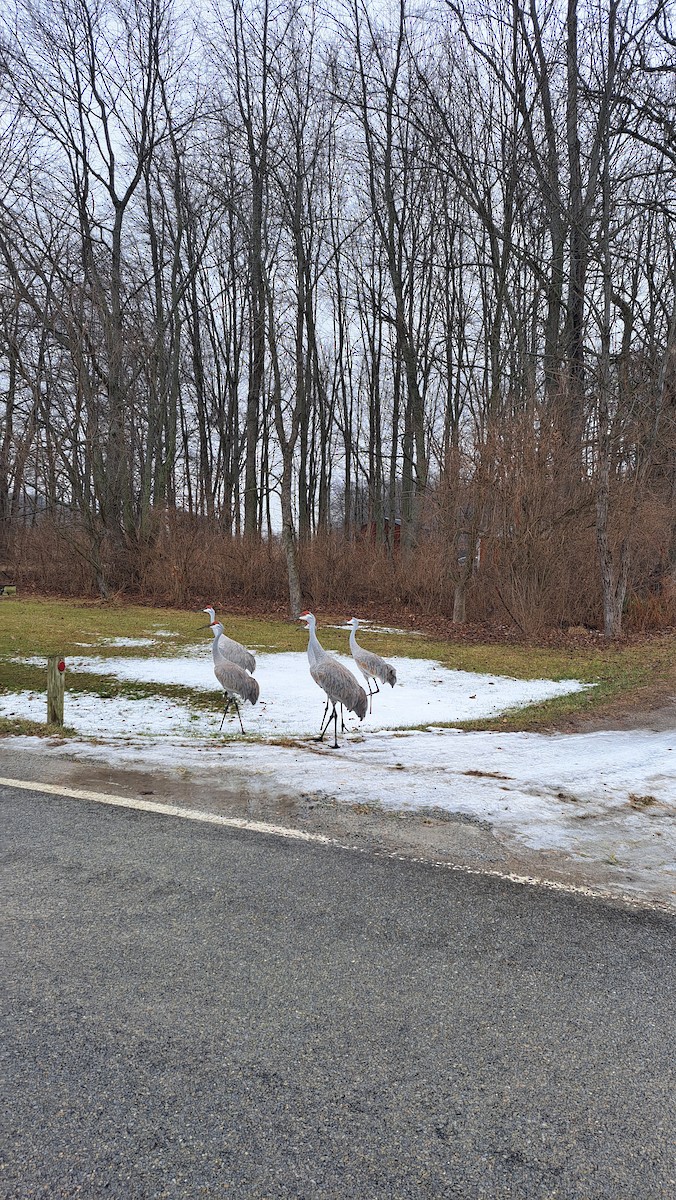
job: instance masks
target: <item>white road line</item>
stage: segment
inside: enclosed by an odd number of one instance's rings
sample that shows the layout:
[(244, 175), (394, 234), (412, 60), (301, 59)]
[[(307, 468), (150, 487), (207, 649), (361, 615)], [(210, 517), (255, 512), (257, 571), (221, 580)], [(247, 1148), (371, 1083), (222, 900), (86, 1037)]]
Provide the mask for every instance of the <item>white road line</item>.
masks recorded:
[(324, 844), (332, 844), (332, 840), (319, 834), (313, 834), (300, 830), (242, 818), (227, 817), (206, 811), (168, 804), (127, 797), (29, 781), (23, 781), (0, 777), (0, 785), (87, 801), (181, 818), (279, 836), (302, 841), (309, 841)]
[(443, 861), (405, 855), (390, 851), (380, 851), (348, 844), (327, 836), (298, 829), (244, 818), (228, 817), (211, 812), (158, 802), (43, 783), (0, 777), (0, 786), (47, 794), (207, 823), (219, 826), (243, 830), (362, 853), (369, 853), (374, 856), (407, 863), (415, 863), (472, 876), (485, 876), (523, 885), (602, 900), (618, 901), (637, 907), (672, 911), (670, 906), (659, 901), (535, 876), (523, 875), (491, 868), (479, 868)]

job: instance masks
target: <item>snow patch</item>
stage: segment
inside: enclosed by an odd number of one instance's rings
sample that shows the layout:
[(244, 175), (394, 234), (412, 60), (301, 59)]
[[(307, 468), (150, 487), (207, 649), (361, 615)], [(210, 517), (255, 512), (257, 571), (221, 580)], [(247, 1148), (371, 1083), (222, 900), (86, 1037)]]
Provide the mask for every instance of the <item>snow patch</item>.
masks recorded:
[[(521, 680), (451, 670), (429, 660), (393, 657), (389, 660), (397, 671), (397, 686), (383, 685), (373, 701), (373, 711), (362, 724), (363, 731), (424, 726), (497, 716), (507, 710), (582, 690), (586, 685), (576, 680)], [(310, 735), (318, 732), (325, 696), (310, 676), (306, 654), (295, 652), (258, 655), (255, 674), (260, 686), (260, 702), (254, 707), (245, 705), (245, 730), (265, 737)], [(120, 680), (179, 685), (220, 695), (220, 689), (213, 675), (211, 652), (207, 646), (180, 657), (74, 657), (68, 660), (68, 671), (113, 676)], [(338, 660), (364, 682), (352, 659), (336, 655)], [(110, 701), (109, 731), (112, 737), (117, 732), (114, 703)], [(25, 660), (40, 665), (39, 659)]]
[(98, 644), (109, 646), (112, 648), (122, 648), (127, 647), (136, 648), (154, 645), (154, 638), (145, 638), (115, 637), (113, 638), (101, 638)]

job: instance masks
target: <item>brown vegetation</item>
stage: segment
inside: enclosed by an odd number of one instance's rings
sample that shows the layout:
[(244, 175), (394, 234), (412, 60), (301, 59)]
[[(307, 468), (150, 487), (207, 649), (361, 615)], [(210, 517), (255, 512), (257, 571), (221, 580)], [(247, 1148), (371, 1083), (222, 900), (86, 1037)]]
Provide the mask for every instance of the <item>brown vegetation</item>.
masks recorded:
[[(468, 582), (464, 628), (483, 626), (482, 636), (546, 638), (553, 633), (571, 630), (576, 638), (603, 628), (602, 602), (594, 551), (594, 529), (587, 509), (557, 528), (539, 530), (527, 520), (513, 529), (511, 538), (499, 530), (485, 534)], [(116, 596), (159, 605), (194, 607), (209, 601), (229, 610), (287, 612), (289, 604), (285, 554), (280, 539), (237, 538), (224, 533), (217, 522), (176, 513), (159, 521), (149, 537), (126, 548), (103, 546), (106, 571), (115, 584)], [(413, 547), (391, 552), (365, 538), (349, 540), (340, 533), (323, 534), (299, 545), (299, 562), (304, 603), (318, 611), (357, 612), (401, 625), (421, 620), (428, 629), (444, 633), (460, 630), (453, 622), (454, 586), (447, 569), (448, 550), (439, 531), (432, 530)], [(18, 586), (24, 590), (71, 596), (98, 596), (97, 577), (87, 553), (87, 538), (81, 530), (45, 519), (31, 528), (16, 531), (13, 553)], [(658, 581), (667, 517), (662, 505), (646, 505), (635, 527), (635, 550), (625, 613), (625, 632), (642, 634), (676, 627), (676, 587)]]

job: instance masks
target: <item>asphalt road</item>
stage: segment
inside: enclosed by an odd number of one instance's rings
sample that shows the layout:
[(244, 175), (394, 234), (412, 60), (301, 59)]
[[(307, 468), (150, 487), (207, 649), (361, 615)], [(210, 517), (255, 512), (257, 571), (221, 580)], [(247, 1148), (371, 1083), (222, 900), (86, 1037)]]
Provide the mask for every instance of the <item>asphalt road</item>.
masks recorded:
[(4, 1197), (167, 1197), (428, 1198), (673, 1200), (676, 1190), (674, 1073), (676, 921), (660, 915), (339, 849), (306, 845), (164, 817), (3, 788), (4, 1006)]

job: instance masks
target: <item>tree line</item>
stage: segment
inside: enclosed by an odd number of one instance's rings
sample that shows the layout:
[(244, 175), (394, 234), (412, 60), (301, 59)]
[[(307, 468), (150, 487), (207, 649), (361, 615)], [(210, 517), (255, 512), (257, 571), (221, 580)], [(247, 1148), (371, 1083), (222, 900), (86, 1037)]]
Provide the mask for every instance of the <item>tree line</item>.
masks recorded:
[(593, 555), (604, 633), (617, 636), (632, 589), (666, 587), (676, 579), (676, 253), (674, 239), (676, 38), (663, 0), (448, 0), (431, 5), (343, 0), (326, 10), (313, 0), (212, 0), (193, 15), (173, 0), (13, 0), (1, 15), (0, 144), (3, 165), (0, 198), (0, 561), (11, 556), (23, 529), (48, 520), (83, 560), (102, 595), (134, 583), (134, 565), (180, 514), (249, 546), (279, 538), (284, 550), (291, 611), (302, 607), (304, 548), (340, 538), (404, 563), (434, 553), (453, 620), (471, 619), (472, 592), (489, 562), (506, 610), (540, 601), (555, 575), (571, 590), (580, 554)]

